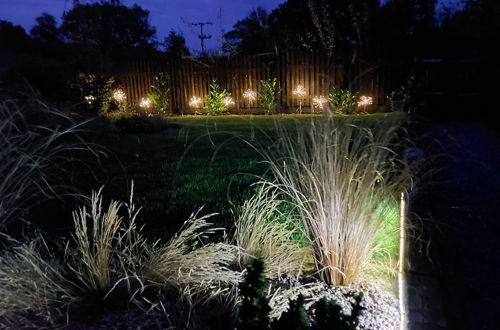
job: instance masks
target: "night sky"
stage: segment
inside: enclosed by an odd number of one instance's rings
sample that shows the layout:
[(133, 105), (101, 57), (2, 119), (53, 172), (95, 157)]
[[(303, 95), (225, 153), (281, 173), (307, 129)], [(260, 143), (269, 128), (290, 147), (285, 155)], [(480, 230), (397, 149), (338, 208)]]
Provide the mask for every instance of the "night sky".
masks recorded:
[[(270, 11), (285, 0), (162, 0), (122, 0), (123, 5), (130, 6), (136, 4), (150, 11), (150, 23), (157, 28), (157, 39), (161, 42), (171, 29), (183, 32), (189, 48), (200, 50), (200, 43), (197, 37), (199, 33), (199, 27), (195, 28), (188, 24), (192, 22), (203, 22), (210, 21), (214, 24), (204, 28), (207, 34), (211, 34), (212, 38), (206, 42), (208, 48), (216, 48), (220, 46), (220, 38), (224, 31), (228, 32), (238, 20), (244, 17), (253, 9), (260, 6)], [(35, 18), (45, 11), (56, 17), (59, 23), (65, 8), (68, 10), (72, 8), (73, 0), (0, 0), (0, 19), (10, 21), (17, 25), (23, 26), (28, 33), (35, 22)], [(79, 1), (85, 3), (90, 1)]]
[[(206, 27), (206, 33), (212, 35), (211, 39), (206, 42), (208, 48), (216, 48), (220, 46), (220, 39), (223, 33), (231, 29), (236, 22), (247, 15), (252, 9), (261, 6), (270, 11), (286, 0), (122, 0), (123, 5), (130, 6), (135, 3), (150, 11), (150, 20), (152, 25), (156, 27), (158, 40), (162, 41), (171, 29), (182, 32), (186, 39), (189, 48), (200, 50), (200, 45), (198, 37), (200, 27), (194, 28), (188, 23), (211, 21), (213, 25)], [(0, 0), (0, 19), (10, 21), (17, 25), (23, 26), (28, 34), (36, 19), (41, 13), (46, 12), (56, 17), (59, 21), (65, 9), (69, 10), (72, 6), (73, 0)], [(443, 0), (443, 2), (450, 3), (458, 2), (461, 0)], [(82, 0), (81, 3), (89, 2)]]

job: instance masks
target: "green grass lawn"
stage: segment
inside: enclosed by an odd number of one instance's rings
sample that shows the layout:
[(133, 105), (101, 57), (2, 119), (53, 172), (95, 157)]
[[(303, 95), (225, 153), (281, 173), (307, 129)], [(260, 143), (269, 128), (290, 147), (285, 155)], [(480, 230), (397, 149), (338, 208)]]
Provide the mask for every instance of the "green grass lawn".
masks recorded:
[[(92, 176), (82, 174), (79, 185), (85, 193), (104, 185), (105, 196), (121, 200), (127, 200), (132, 179), (135, 187), (134, 195), (137, 205), (142, 207), (141, 213), (147, 230), (156, 236), (168, 236), (175, 232), (191, 213), (203, 207), (203, 213), (220, 213), (212, 219), (219, 225), (229, 227), (232, 221), (232, 210), (253, 194), (251, 185), (257, 181), (259, 176), (266, 176), (267, 166), (260, 155), (246, 141), (265, 147), (273, 142), (273, 133), (277, 120), (285, 127), (308, 122), (312, 118), (320, 118), (316, 115), (254, 116), (241, 116), (230, 115), (217, 117), (203, 116), (168, 117), (164, 119), (173, 126), (161, 132), (152, 133), (105, 135), (95, 138), (94, 142), (105, 147), (108, 157), (102, 158), (100, 164), (95, 164)], [(342, 116), (338, 119), (353, 118), (362, 126), (373, 126), (380, 120), (388, 116), (399, 116), (399, 114), (375, 114), (371, 115)]]

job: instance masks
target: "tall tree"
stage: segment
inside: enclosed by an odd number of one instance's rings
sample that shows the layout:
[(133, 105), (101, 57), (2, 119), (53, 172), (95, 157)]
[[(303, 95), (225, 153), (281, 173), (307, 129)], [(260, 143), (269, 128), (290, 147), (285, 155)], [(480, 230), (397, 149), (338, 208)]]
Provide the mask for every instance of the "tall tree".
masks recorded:
[(36, 18), (36, 25), (30, 30), (30, 34), (33, 38), (42, 42), (43, 43), (52, 44), (56, 42), (60, 41), (60, 32), (58, 27), (56, 21), (55, 17), (47, 13), (43, 13), (42, 15)]
[(271, 51), (295, 51), (300, 50), (323, 51), (330, 55), (334, 55), (338, 58), (350, 58), (359, 48), (363, 47), (368, 43), (372, 18), (379, 7), (378, 0), (288, 0), (279, 6), (268, 15), (263, 9), (254, 10), (244, 19), (237, 22), (232, 29), (225, 36), (230, 49), (237, 52), (249, 53)]
[(273, 48), (270, 42), (269, 27), (269, 16), (265, 9), (261, 7), (258, 7), (251, 12), (248, 16), (243, 19), (238, 21), (233, 27), (233, 29), (224, 35), (225, 42), (224, 46), (225, 50), (234, 53), (256, 53), (269, 51)]
[(437, 39), (437, 27), (435, 16), (436, 0), (388, 0), (381, 8), (375, 20), (373, 33), (378, 45), (378, 50), (379, 56), (395, 59), (400, 59), (417, 56), (432, 56), (435, 50)]
[(377, 0), (339, 0), (335, 1), (323, 0), (308, 0), (309, 11), (315, 28), (315, 37), (319, 42), (319, 46), (330, 55), (334, 55), (338, 58), (351, 58), (357, 55), (360, 50), (368, 48), (371, 40), (371, 26), (374, 16), (379, 8), (379, 4)]
[(314, 33), (315, 27), (310, 16), (309, 11), (308, 1), (302, 0), (288, 0), (272, 11), (269, 18), (269, 24), (271, 33), (271, 37), (276, 48), (280, 50), (311, 50), (318, 49), (319, 43)]
[(129, 8), (118, 3), (94, 3), (85, 5), (78, 4), (70, 11), (64, 15), (61, 29), (65, 39), (72, 43), (81, 45), (87, 47), (95, 47), (105, 54), (114, 53), (115, 55), (127, 49), (134, 48), (153, 48), (155, 44), (155, 39), (156, 29), (149, 24), (149, 12), (136, 5)]
[(12, 51), (26, 50), (30, 49), (33, 45), (31, 38), (26, 34), (25, 30), (21, 26), (15, 25), (8, 21), (0, 20), (0, 50), (14, 50)]
[(190, 52), (186, 45), (186, 42), (184, 37), (181, 33), (171, 30), (167, 36), (164, 41), (165, 52), (169, 55), (174, 57), (181, 58), (190, 55)]

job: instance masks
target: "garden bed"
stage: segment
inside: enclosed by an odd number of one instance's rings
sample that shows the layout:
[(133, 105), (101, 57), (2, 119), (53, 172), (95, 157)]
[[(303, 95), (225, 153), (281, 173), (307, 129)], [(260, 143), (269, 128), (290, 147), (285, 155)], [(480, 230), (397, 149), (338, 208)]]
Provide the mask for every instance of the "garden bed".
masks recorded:
[[(68, 202), (53, 224), (41, 228), (53, 235), (66, 237), (75, 254), (85, 256), (83, 245), (98, 238), (90, 238), (82, 225), (87, 222), (106, 225), (106, 216), (96, 218), (95, 213), (106, 210), (109, 199), (127, 201), (128, 208), (134, 203), (140, 211), (132, 227), (127, 227), (125, 208), (117, 212), (124, 217), (108, 244), (125, 244), (120, 232), (131, 232), (137, 241), (126, 241), (128, 245), (117, 245), (110, 251), (108, 269), (110, 276), (101, 286), (91, 284), (96, 273), (86, 269), (92, 261), (83, 264), (70, 258), (64, 261), (70, 268), (55, 268), (55, 273), (70, 284), (62, 290), (71, 296), (70, 303), (83, 309), (88, 304), (89, 294), (99, 287), (99, 299), (92, 302), (106, 306), (113, 304), (105, 293), (111, 289), (135, 297), (117, 309), (108, 309), (105, 315), (79, 322), (73, 315), (66, 316), (78, 327), (98, 328), (125, 320), (154, 327), (168, 324), (180, 328), (187, 311), (172, 310), (174, 305), (197, 309), (201, 320), (206, 306), (199, 301), (219, 301), (227, 312), (212, 323), (226, 319), (224, 328), (232, 327), (239, 322), (234, 303), (242, 299), (235, 288), (244, 280), (245, 268), (253, 255), (263, 259), (271, 286), (266, 298), (272, 306), (279, 292), (294, 290), (291, 285), (317, 287), (309, 291), (307, 310), (312, 305), (314, 297), (336, 298), (346, 314), (350, 312), (346, 301), (357, 292), (366, 293), (361, 305), (364, 309), (360, 322), (361, 329), (385, 329), (398, 326), (394, 262), (397, 258), (398, 239), (397, 205), (389, 194), (372, 206), (382, 188), (373, 178), (367, 181), (367, 189), (377, 193), (366, 196), (368, 210), (359, 209), (359, 216), (377, 217), (384, 225), (368, 232), (370, 249), (367, 265), (384, 264), (387, 268), (364, 268), (348, 280), (332, 273), (322, 273), (318, 260), (312, 262), (317, 251), (310, 241), (312, 231), (304, 217), (308, 211), (301, 200), (294, 200), (293, 190), (279, 189), (280, 164), (275, 157), (285, 150), (275, 147), (280, 139), (296, 139), (292, 135), (304, 129), (304, 133), (331, 133), (339, 127), (357, 127), (350, 131), (338, 131), (334, 137), (340, 145), (346, 132), (345, 152), (349, 153), (353, 146), (350, 139), (358, 139), (357, 135), (373, 131), (375, 136), (405, 118), (399, 114), (349, 115), (331, 119), (314, 115), (259, 116), (192, 116), (153, 118), (154, 126), (161, 129), (141, 129), (137, 132), (128, 128), (136, 126), (137, 118), (112, 119), (111, 124), (123, 119), (126, 130), (114, 129), (82, 135), (90, 142), (103, 146), (107, 155), (96, 162), (93, 157), (81, 160), (87, 165), (76, 172), (74, 186), (87, 195), (101, 185), (104, 198), (95, 212), (81, 213), (76, 238), (71, 238), (77, 223), (76, 213), (70, 214), (82, 203)], [(183, 237), (186, 229), (183, 222), (199, 209), (198, 218), (214, 213), (210, 218), (215, 227), (227, 230), (210, 230), (207, 224), (196, 228), (202, 232), (195, 239), (186, 241), (176, 257), (181, 265), (203, 251), (210, 254), (215, 273), (197, 268), (198, 264), (179, 266), (179, 273), (166, 273), (172, 259), (163, 259), (161, 246), (174, 246), (176, 237)], [(23, 252), (35, 257), (41, 247), (34, 246), (10, 252), (12, 258), (22, 258)], [(293, 295), (282, 300), (280, 308), (274, 308), (269, 317), (277, 320), (287, 304), (297, 296)], [(133, 276), (139, 285), (132, 290), (114, 282)], [(371, 143), (372, 135), (359, 136), (360, 153)], [(318, 135), (314, 140), (302, 140), (306, 151), (322, 138)], [(256, 234), (250, 238), (237, 235), (242, 228), (244, 232)], [(80, 297), (73, 288), (87, 287)], [(154, 258), (160, 258), (155, 264), (166, 268), (151, 267)], [(192, 322), (188, 328), (206, 328)], [(216, 261), (222, 253), (227, 253), (227, 259)], [(137, 310), (152, 310), (149, 317)], [(138, 259), (126, 267), (122, 261)], [(152, 291), (137, 288), (143, 286), (156, 288)], [(297, 252), (295, 259), (287, 259), (291, 253)], [(254, 226), (259, 218), (264, 227)], [(310, 309), (311, 325), (316, 322)], [(155, 241), (160, 250), (149, 246)], [(54, 260), (60, 260), (61, 254), (55, 253)], [(288, 276), (295, 276), (295, 281), (285, 280)], [(78, 269), (77, 278), (69, 274)], [(90, 260), (98, 255), (88, 252)], [(182, 277), (183, 271), (189, 272), (187, 278)], [(129, 196), (133, 181), (133, 198)], [(202, 274), (208, 278), (194, 280)], [(380, 284), (388, 293), (377, 289)], [(315, 168), (314, 173), (320, 173), (323, 169)], [(316, 130), (309, 130), (312, 121)], [(359, 187), (357, 197), (363, 197)], [(227, 275), (227, 282), (219, 282)], [(327, 147), (332, 141), (323, 141)], [(331, 177), (327, 180), (343, 179)]]

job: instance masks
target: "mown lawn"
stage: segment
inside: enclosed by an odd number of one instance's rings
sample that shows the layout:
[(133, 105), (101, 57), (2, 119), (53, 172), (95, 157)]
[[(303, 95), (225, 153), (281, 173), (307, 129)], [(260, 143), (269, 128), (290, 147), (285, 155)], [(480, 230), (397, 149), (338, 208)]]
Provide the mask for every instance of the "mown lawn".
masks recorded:
[[(107, 157), (101, 157), (99, 164), (93, 164), (91, 173), (85, 170), (78, 180), (80, 188), (87, 193), (104, 185), (105, 196), (126, 201), (130, 191), (130, 183), (134, 181), (134, 199), (137, 205), (142, 207), (141, 214), (146, 227), (146, 232), (158, 237), (165, 237), (174, 233), (189, 215), (203, 207), (202, 213), (219, 213), (212, 219), (218, 225), (230, 228), (234, 210), (253, 194), (251, 185), (259, 180), (259, 176), (268, 177), (266, 173), (267, 166), (260, 155), (250, 144), (264, 148), (273, 143), (276, 121), (280, 122), (282, 127), (292, 127), (297, 124), (307, 123), (314, 115), (258, 116), (232, 116), (196, 116), (170, 117), (164, 119), (172, 126), (165, 130), (155, 133), (125, 134), (104, 134), (94, 138), (94, 142), (106, 148)], [(356, 125), (373, 127), (386, 116), (400, 116), (400, 114), (355, 115)], [(338, 119), (343, 120), (351, 117), (343, 116)]]

